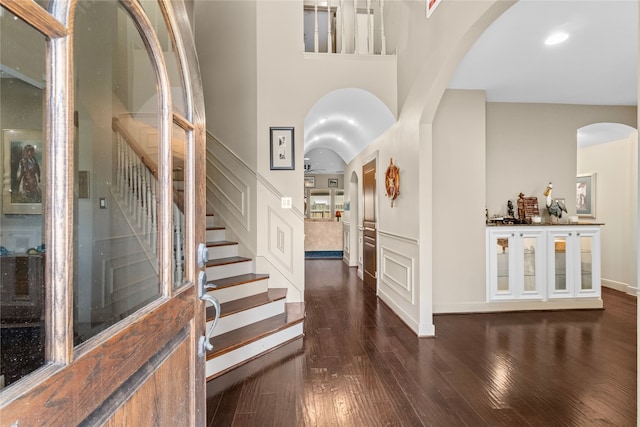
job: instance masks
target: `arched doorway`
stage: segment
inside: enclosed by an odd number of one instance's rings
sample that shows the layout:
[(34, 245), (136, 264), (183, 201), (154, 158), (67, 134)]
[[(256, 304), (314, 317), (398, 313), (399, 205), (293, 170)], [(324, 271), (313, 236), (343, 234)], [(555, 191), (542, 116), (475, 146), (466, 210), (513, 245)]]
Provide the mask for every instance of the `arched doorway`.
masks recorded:
[(577, 212), (584, 220), (607, 224), (602, 228), (601, 245), (602, 285), (632, 294), (637, 292), (636, 278), (637, 268), (637, 240), (636, 242), (638, 199), (638, 134), (637, 130), (627, 125), (616, 123), (593, 123), (577, 130), (577, 169), (576, 198)]

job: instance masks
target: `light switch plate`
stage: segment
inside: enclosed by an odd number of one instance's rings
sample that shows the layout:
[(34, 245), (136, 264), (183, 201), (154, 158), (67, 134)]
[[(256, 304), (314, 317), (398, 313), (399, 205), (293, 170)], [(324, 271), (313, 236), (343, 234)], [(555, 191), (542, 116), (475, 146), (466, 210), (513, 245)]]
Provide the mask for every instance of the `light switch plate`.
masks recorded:
[(291, 209), (292, 207), (292, 198), (290, 197), (282, 197), (281, 200), (281, 207), (284, 209)]

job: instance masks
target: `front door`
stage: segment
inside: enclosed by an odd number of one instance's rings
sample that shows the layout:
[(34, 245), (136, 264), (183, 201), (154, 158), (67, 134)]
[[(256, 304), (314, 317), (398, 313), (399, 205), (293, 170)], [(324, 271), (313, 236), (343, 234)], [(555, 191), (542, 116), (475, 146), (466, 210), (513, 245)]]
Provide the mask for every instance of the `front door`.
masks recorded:
[(376, 161), (375, 159), (367, 163), (363, 168), (363, 191), (364, 205), (363, 228), (363, 277), (364, 283), (376, 289), (377, 267), (377, 239), (376, 222), (375, 205), (376, 183)]
[(0, 202), (0, 232), (2, 239), (1, 303), (0, 422), (1, 426), (150, 425), (205, 425), (204, 366), (200, 339), (204, 332), (204, 303), (199, 300), (195, 283), (199, 272), (196, 247), (204, 238), (204, 217), (194, 214), (204, 212), (204, 159), (204, 126), (202, 91), (190, 35), (185, 7), (182, 1), (85, 0), (16, 1), (0, 0), (1, 123), (3, 130), (3, 196)]

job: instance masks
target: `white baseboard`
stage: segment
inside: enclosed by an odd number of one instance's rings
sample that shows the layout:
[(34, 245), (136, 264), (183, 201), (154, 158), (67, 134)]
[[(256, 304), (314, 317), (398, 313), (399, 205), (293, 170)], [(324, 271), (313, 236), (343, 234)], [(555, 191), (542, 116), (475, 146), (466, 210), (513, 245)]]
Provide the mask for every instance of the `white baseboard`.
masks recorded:
[(629, 284), (612, 280), (601, 278), (601, 286), (624, 292), (631, 295), (636, 295), (638, 290), (638, 286), (633, 286)]

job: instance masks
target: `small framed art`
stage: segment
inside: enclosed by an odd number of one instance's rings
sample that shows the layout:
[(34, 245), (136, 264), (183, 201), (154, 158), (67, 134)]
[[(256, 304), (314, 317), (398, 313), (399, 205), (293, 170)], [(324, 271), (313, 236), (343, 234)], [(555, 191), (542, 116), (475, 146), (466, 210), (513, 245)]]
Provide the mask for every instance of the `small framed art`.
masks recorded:
[(295, 154), (294, 147), (294, 127), (270, 127), (270, 170), (294, 170), (294, 158)]

